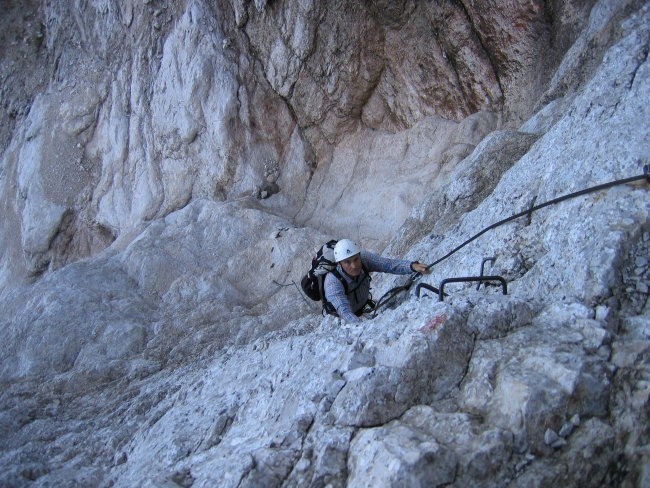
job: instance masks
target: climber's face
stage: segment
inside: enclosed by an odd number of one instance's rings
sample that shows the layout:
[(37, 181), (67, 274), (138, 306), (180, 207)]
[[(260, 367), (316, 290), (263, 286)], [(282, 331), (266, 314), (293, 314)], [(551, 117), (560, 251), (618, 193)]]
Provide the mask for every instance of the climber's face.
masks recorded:
[(355, 255), (340, 262), (340, 263), (345, 273), (352, 277), (356, 277), (360, 275), (362, 270), (362, 264), (360, 254)]

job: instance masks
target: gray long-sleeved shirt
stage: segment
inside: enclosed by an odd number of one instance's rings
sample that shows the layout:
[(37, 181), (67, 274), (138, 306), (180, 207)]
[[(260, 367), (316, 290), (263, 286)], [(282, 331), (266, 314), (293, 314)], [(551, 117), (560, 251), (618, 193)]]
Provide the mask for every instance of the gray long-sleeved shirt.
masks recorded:
[[(370, 281), (369, 276), (364, 270), (356, 279), (343, 272), (342, 266), (338, 263), (337, 270), (347, 284), (348, 293), (346, 294), (343, 284), (332, 273), (328, 273), (325, 278), (324, 285), (325, 297), (335, 308), (339, 317), (346, 321), (355, 323), (362, 321), (356, 314), (366, 303), (370, 295)], [(361, 260), (367, 272), (382, 272), (401, 275), (412, 273), (412, 261), (387, 258), (365, 251), (361, 251)]]

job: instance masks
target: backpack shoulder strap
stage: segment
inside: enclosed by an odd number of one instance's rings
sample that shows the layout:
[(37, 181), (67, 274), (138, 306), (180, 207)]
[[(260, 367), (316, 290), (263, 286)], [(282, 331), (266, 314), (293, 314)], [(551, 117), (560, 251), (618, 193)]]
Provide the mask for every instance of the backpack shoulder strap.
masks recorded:
[(341, 275), (338, 271), (336, 267), (329, 272), (331, 273), (340, 281), (344, 288), (345, 293), (347, 294), (348, 292), (348, 286), (346, 281)]
[(362, 260), (362, 268), (365, 273), (366, 274), (369, 281), (371, 280), (371, 277), (370, 272), (367, 267)]
[[(328, 272), (331, 273), (342, 283), (345, 293), (347, 294), (350, 292), (349, 287), (347, 282), (339, 272), (337, 268), (335, 268)], [(371, 279), (371, 276), (369, 271), (366, 266), (362, 262), (362, 268), (366, 276), (366, 278), (370, 283)], [(324, 293), (322, 296), (325, 297)], [(324, 278), (323, 281), (324, 283)], [(325, 290), (320, 290), (323, 291)]]
[(341, 275), (335, 267), (323, 276), (319, 277), (319, 285), (321, 293), (323, 309), (323, 314), (328, 314), (337, 315), (336, 309), (334, 307), (327, 299), (325, 294), (324, 285), (325, 278), (328, 274), (332, 274), (336, 279), (340, 281), (343, 287), (346, 294), (348, 293), (348, 288), (347, 284), (345, 280)]

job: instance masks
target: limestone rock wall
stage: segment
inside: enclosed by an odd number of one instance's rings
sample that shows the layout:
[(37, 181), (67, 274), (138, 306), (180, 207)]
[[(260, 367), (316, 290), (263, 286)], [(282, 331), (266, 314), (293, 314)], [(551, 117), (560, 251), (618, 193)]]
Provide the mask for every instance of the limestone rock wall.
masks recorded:
[[(566, 487), (647, 486), (650, 479), (648, 448), (650, 238), (648, 184), (642, 166), (649, 164), (650, 4), (640, 0), (549, 2), (383, 2), (149, 1), (9, 3), (2, 19), (2, 102), (0, 330), (0, 485), (14, 487), (407, 486)], [(440, 287), (443, 278), (478, 274), (482, 258), (492, 257), (485, 271), (506, 278), (507, 295), (499, 287), (449, 284), (444, 300), (414, 286), (356, 327), (320, 314), (319, 305), (304, 298), (297, 286), (314, 250), (332, 235), (360, 237), (365, 246), (391, 256), (434, 262), (491, 223), (569, 192), (636, 174), (638, 181), (567, 200), (490, 231), (439, 263), (418, 282)], [(406, 278), (374, 275), (375, 299)]]
[[(582, 27), (591, 2), (496, 2), (484, 5), (468, 2), (241, 2), (195, 0), (169, 3), (126, 1), (117, 5), (110, 2), (79, 3), (8, 2), (3, 22), (2, 141), (3, 282), (12, 286), (104, 249), (120, 236), (128, 240), (147, 222), (182, 207), (195, 197), (221, 200), (253, 196), (264, 199), (270, 210), (327, 232), (347, 234), (382, 247), (442, 169), (464, 158), (486, 134), (501, 124), (514, 124), (528, 115), (564, 52)], [(378, 188), (384, 212), (372, 212), (362, 228), (337, 216), (376, 206), (357, 195), (342, 200), (322, 187), (342, 192), (353, 175), (359, 194)], [(386, 157), (400, 162), (391, 173), (372, 170), (373, 160), (382, 166)]]
[[(8, 263), (3, 266), (6, 279), (32, 276), (102, 250), (118, 237), (140, 227), (142, 223), (183, 207), (193, 198), (227, 199), (277, 193), (278, 181), (285, 189), (280, 205), (290, 214), (301, 198), (309, 178), (309, 157), (289, 110), (257, 72), (254, 60), (244, 56), (245, 47), (231, 45), (222, 25), (231, 26), (232, 12), (225, 7), (198, 1), (165, 5), (137, 2), (74, 5), (62, 3), (40, 5), (29, 18), (43, 27), (44, 39), (35, 55), (43, 65), (33, 71), (43, 79), (38, 88), (16, 86), (15, 73), (4, 74), (11, 82), (7, 100), (23, 101), (12, 92), (16, 91), (25, 99), (20, 123), (16, 122), (12, 138), (3, 140), (3, 206), (7, 231), (2, 236)], [(20, 5), (13, 6), (14, 16), (20, 19)]]

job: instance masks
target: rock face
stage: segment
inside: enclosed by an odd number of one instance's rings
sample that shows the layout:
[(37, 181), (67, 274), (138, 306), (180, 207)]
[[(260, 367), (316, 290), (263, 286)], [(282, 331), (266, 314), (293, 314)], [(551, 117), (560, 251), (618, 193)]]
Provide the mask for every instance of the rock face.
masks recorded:
[[(119, 6), (27, 3), (8, 9), (6, 44), (17, 49), (6, 53), (3, 68), (3, 165), (4, 169), (3, 214), (8, 217), (2, 245), (5, 250), (4, 281), (38, 275), (97, 252), (149, 220), (164, 216), (197, 197), (221, 200), (253, 195), (262, 198), (278, 195), (266, 203), (271, 210), (331, 232), (359, 233), (355, 225), (330, 225), (330, 214), (350, 214), (347, 206), (372, 206), (362, 198), (323, 203), (323, 185), (343, 191), (350, 176), (363, 173), (360, 194), (392, 178), (396, 184), (381, 195), (384, 212), (371, 214), (360, 235), (383, 247), (443, 167), (461, 161), (498, 123), (500, 113), (513, 123), (527, 116), (569, 43), (577, 34), (591, 2), (544, 8), (535, 2), (500, 2), (484, 6), (451, 2), (337, 2), (326, 5), (318, 2), (192, 2), (170, 5), (128, 1)], [(371, 225), (377, 218), (392, 225)]]
[[(525, 487), (645, 486), (649, 485), (650, 202), (644, 169), (650, 148), (650, 4), (635, 0), (550, 2), (510, 1), (291, 2), (190, 0), (183, 2), (8, 2), (0, 31), (1, 40), (0, 281), (0, 486), (448, 486)], [(329, 238), (346, 236), (387, 255), (437, 264), (418, 282), (440, 287), (444, 278), (484, 274), (503, 276), (508, 288), (447, 282), (444, 300), (414, 286), (355, 327), (319, 314), (319, 305), (302, 297), (298, 284), (314, 250)], [(544, 207), (482, 233), (492, 224), (566, 194), (633, 175), (637, 179)], [(373, 276), (375, 299), (405, 279)]]

